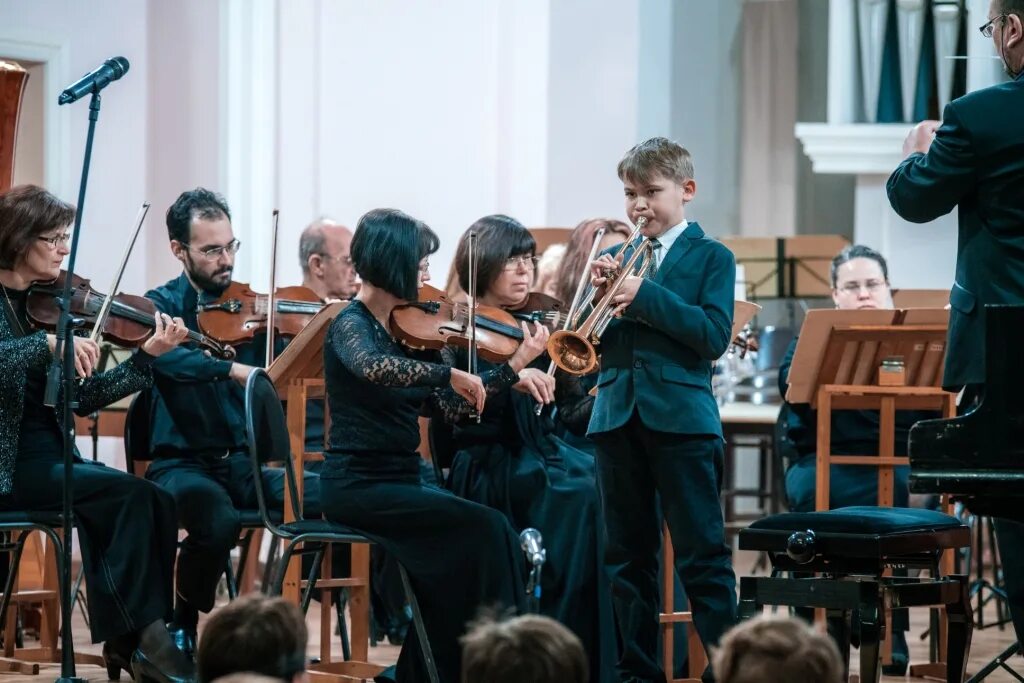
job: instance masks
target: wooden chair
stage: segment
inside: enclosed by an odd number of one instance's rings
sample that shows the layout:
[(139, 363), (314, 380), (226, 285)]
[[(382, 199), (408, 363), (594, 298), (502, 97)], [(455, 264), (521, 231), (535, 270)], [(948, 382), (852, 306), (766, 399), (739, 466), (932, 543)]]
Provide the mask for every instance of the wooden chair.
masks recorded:
[[(674, 551), (667, 525), (663, 525), (662, 536), (662, 609), (659, 615), (659, 623), (662, 634), (662, 664), (666, 680), (670, 683), (700, 683), (702, 673), (707, 664), (707, 657), (693, 623), (692, 612), (688, 610), (680, 612), (675, 611), (674, 578), (675, 573), (674, 560)], [(689, 673), (687, 678), (674, 678), (674, 629), (677, 624), (688, 624), (687, 636), (688, 652), (688, 669)]]

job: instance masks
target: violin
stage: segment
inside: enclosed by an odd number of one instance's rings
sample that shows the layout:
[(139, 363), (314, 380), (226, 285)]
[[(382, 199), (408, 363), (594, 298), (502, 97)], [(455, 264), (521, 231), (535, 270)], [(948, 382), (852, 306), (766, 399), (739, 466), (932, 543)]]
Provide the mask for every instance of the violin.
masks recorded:
[[(102, 319), (102, 329), (98, 331), (105, 339), (123, 347), (134, 348), (142, 345), (152, 334), (155, 328), (155, 315), (157, 311), (155, 304), (145, 297), (120, 293), (111, 298), (93, 289), (88, 279), (75, 275), (71, 280), (72, 290), (70, 314), (91, 324)], [(63, 270), (53, 282), (33, 285), (29, 290), (26, 301), (26, 313), (33, 327), (54, 332), (57, 326), (61, 312), (56, 299), (62, 294), (67, 272)], [(232, 359), (235, 354), (234, 350), (202, 334), (189, 330), (186, 338), (221, 358)], [(109, 299), (109, 311), (103, 311)]]
[[(268, 329), (269, 295), (254, 292), (246, 283), (231, 282), (228, 287), (215, 301), (198, 304), (197, 309), (199, 327), (206, 335), (226, 344), (235, 344), (251, 341), (255, 335)], [(274, 296), (274, 328), (277, 333), (286, 336), (296, 336), (325, 305), (313, 291), (303, 286), (276, 288)]]
[[(399, 341), (410, 348), (439, 350), (446, 345), (469, 349), (471, 344), (471, 327), (469, 317), (469, 304), (452, 302), (438, 289), (425, 285), (420, 290), (419, 301), (398, 306), (392, 311), (390, 318), (391, 331)], [(475, 339), (479, 356), (492, 363), (500, 363), (510, 359), (524, 338), (517, 319), (510, 313), (501, 308), (477, 305)]]
[(562, 302), (555, 297), (541, 292), (530, 292), (521, 304), (515, 307), (506, 309), (512, 314), (515, 319), (529, 322), (546, 327), (551, 332), (561, 329), (567, 318)]

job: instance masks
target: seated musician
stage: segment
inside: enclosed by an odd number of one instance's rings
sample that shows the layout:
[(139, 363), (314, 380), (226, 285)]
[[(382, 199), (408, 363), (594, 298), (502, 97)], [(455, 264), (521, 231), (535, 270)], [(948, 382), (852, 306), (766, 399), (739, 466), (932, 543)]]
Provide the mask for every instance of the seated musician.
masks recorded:
[[(180, 347), (154, 362), (154, 391), (150, 441), (153, 460), (145, 476), (171, 493), (177, 504), (179, 523), (188, 534), (181, 545), (178, 564), (173, 630), (182, 649), (193, 655), (198, 611), (209, 612), (214, 605), (217, 585), (240, 533), (239, 509), (255, 509), (258, 503), (248, 454), (244, 414), (244, 385), (252, 368), (264, 364), (266, 335), (260, 332), (248, 343), (238, 345), (235, 362), (214, 358), (200, 349)], [(166, 218), (171, 250), (183, 266), (183, 274), (146, 294), (162, 312), (182, 317), (191, 328), (198, 329), (197, 304), (216, 300), (230, 284), (235, 257), (241, 243), (233, 235), (229, 209), (223, 197), (202, 187), (182, 193), (168, 210)], [(267, 502), (272, 508), (283, 509), (284, 470), (268, 469), (263, 476), (273, 498)], [(305, 473), (304, 509), (310, 517), (319, 516), (319, 483), (315, 474)]]
[[(428, 277), (428, 257), (438, 249), (438, 238), (426, 225), (397, 210), (379, 209), (361, 217), (352, 242), (352, 260), (363, 285), (353, 302), (333, 321), (324, 346), (325, 375), (330, 413), (330, 437), (321, 479), (325, 517), (365, 533), (397, 559), (409, 572), (442, 682), (460, 680), (460, 636), (481, 605), (524, 606), (522, 561), (516, 534), (501, 513), (422, 482), (420, 471), (418, 414), (437, 410), (452, 417), (483, 409), (489, 393), (516, 377), (507, 367), (475, 376), (441, 363), (437, 352), (414, 352), (397, 341), (398, 331), (390, 322), (393, 308), (417, 299), (417, 284)], [(415, 629), (410, 629), (397, 662), (397, 681), (416, 683), (429, 680), (424, 671)]]
[[(328, 218), (320, 218), (306, 227), (299, 238), (299, 260), (303, 274), (303, 285), (317, 294), (321, 301), (351, 300), (359, 289), (350, 254), (352, 233), (350, 229)], [(371, 547), (371, 570), (370, 601), (375, 640), (383, 640), (386, 636), (391, 644), (400, 645), (411, 622), (399, 573), (393, 559), (378, 544)], [(322, 452), (325, 447), (325, 405), (322, 399), (308, 399), (307, 404), (305, 439), (307, 452)], [(342, 576), (350, 565), (350, 555), (346, 552), (336, 557), (332, 566)], [(319, 473), (323, 462), (306, 462), (306, 470)]]
[(299, 258), (303, 274), (302, 285), (314, 291), (322, 301), (335, 300), (349, 300), (357, 293), (358, 287), (350, 255), (351, 231), (346, 227), (326, 218), (321, 218), (307, 226), (300, 236), (299, 247)]
[[(832, 295), (837, 309), (892, 309), (893, 305), (886, 260), (876, 251), (860, 244), (844, 248), (833, 260), (831, 265)], [(779, 418), (780, 429), (783, 435), (783, 447), (793, 451), (786, 474), (786, 491), (790, 509), (794, 511), (813, 511), (815, 506), (816, 460), (816, 415), (807, 404), (785, 404)], [(879, 426), (879, 411), (862, 410), (833, 411), (831, 452), (836, 455), (878, 455)], [(875, 467), (852, 465), (830, 465), (830, 508), (858, 505), (876, 505), (878, 500), (878, 471)], [(895, 456), (906, 456), (909, 429), (917, 421), (938, 416), (929, 411), (898, 411), (896, 415)], [(909, 467), (895, 467), (894, 506), (907, 507), (909, 496), (908, 483)], [(790, 369), (797, 342), (794, 338), (781, 364), (779, 374), (779, 387), (782, 397), (786, 394)]]
[[(854, 245), (844, 248), (833, 260), (831, 266), (832, 296), (837, 309), (892, 309), (893, 305), (886, 260), (880, 253), (866, 246)], [(816, 414), (808, 404), (792, 404), (785, 402), (779, 416), (778, 430), (782, 437), (779, 449), (790, 452), (785, 481), (790, 510), (812, 512), (815, 508), (816, 482)], [(870, 410), (833, 410), (831, 430), (831, 452), (836, 455), (877, 455), (879, 444), (879, 412)], [(860, 505), (873, 506), (878, 504), (878, 469), (863, 465), (830, 465), (829, 508)], [(903, 675), (908, 659), (905, 634), (910, 625), (904, 609), (893, 614), (893, 663), (885, 667), (886, 674)], [(937, 413), (926, 411), (896, 411), (894, 455), (906, 457), (909, 428), (917, 421), (938, 417)], [(894, 489), (893, 504), (899, 508), (909, 505), (909, 466), (894, 467)], [(781, 395), (785, 396), (797, 339), (793, 339), (779, 369), (779, 387)]]
[[(173, 499), (148, 481), (96, 463), (83, 461), (76, 453), (73, 468), (73, 505), (88, 590), (89, 623), (93, 642), (104, 642), (103, 654), (110, 677), (117, 678), (120, 670), (155, 681), (184, 681), (194, 679), (192, 664), (175, 649), (164, 623), (172, 607), (173, 574), (177, 535)], [(64, 477), (62, 413), (43, 404), (47, 375), (55, 348), (55, 336), (32, 328), (27, 311), (28, 289), (35, 283), (52, 281), (59, 276), (64, 258), (69, 254), (68, 239), (76, 209), (39, 187), (24, 184), (0, 195), (0, 288), (3, 292), (3, 314), (0, 318), (0, 423), (4, 436), (0, 445), (0, 510), (60, 511)], [(99, 354), (98, 344), (86, 338), (75, 338), (75, 366), (79, 379), (76, 413), (84, 415), (151, 385), (153, 360), (164, 355), (184, 339), (187, 330), (181, 318), (157, 314), (154, 333), (128, 361), (105, 373), (93, 373)]]
[[(548, 332), (542, 325), (535, 334), (524, 327), (525, 340), (507, 364), (499, 367), (480, 358), (479, 368), (501, 373), (507, 379), (491, 391), (480, 420), (462, 419), (455, 424), (453, 437), (455, 454), (447, 484), (457, 495), (502, 511), (517, 532), (530, 527), (540, 530), (548, 556), (542, 575), (541, 611), (575, 631), (588, 653), (592, 681), (606, 681), (613, 673), (616, 648), (609, 581), (603, 567), (603, 525), (596, 485), (593, 455), (570, 446), (553, 435), (550, 419), (536, 416), (535, 406), (555, 401), (555, 381), (547, 372), (549, 361), (545, 349)], [(530, 293), (534, 278), (535, 242), (529, 231), (513, 218), (494, 214), (477, 220), (462, 236), (454, 260), (461, 289), (469, 291), (468, 234), (477, 234), (477, 297), (480, 305), (517, 310)], [(466, 368), (466, 352), (449, 348), (442, 353), (452, 368)]]

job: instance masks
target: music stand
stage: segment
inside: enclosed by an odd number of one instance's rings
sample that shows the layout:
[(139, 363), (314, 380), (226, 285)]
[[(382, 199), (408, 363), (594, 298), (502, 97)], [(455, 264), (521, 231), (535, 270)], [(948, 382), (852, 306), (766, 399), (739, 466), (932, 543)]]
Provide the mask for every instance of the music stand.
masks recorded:
[[(809, 403), (817, 412), (816, 511), (829, 510), (830, 464), (877, 466), (879, 482), (878, 507), (892, 507), (894, 498), (894, 468), (909, 465), (909, 458), (895, 456), (895, 417), (897, 410), (937, 410), (947, 419), (956, 415), (955, 395), (942, 390), (942, 370), (945, 354), (949, 312), (942, 309), (878, 310), (820, 310), (808, 311), (795, 352), (786, 399), (789, 403)], [(878, 410), (880, 415), (878, 455), (831, 455), (831, 427), (833, 410)], [(932, 633), (938, 636), (937, 647), (933, 646), (934, 662), (910, 666), (911, 677), (945, 676), (945, 639), (946, 621), (944, 613)], [(903, 359), (902, 383), (894, 385), (880, 384), (882, 360), (895, 357)], [(947, 551), (938, 564), (943, 575), (953, 573), (953, 553)], [(891, 661), (891, 640), (886, 638), (884, 654), (886, 661)], [(891, 622), (891, 614), (887, 609), (886, 620)]]

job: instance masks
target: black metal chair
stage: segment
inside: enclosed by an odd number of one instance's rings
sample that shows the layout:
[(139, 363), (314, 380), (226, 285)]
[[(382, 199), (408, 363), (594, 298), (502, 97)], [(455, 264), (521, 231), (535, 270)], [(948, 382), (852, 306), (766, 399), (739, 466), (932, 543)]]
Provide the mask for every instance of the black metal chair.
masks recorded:
[[(124, 435), (126, 464), (126, 471), (137, 476), (144, 476), (146, 467), (153, 459), (150, 446), (152, 407), (152, 390), (143, 390), (132, 399), (126, 414)], [(243, 509), (238, 511), (242, 531), (238, 543), (240, 550), (238, 568), (236, 572), (229, 557), (225, 570), (225, 577), (229, 599), (233, 600), (237, 597), (238, 585), (247, 562), (255, 531), (263, 529), (263, 521), (259, 511), (255, 509)], [(276, 549), (272, 546), (268, 566), (271, 562)]]
[[(964, 679), (973, 626), (967, 576), (939, 576), (939, 559), (944, 551), (966, 547), (970, 542), (970, 530), (954, 517), (931, 510), (903, 508), (850, 507), (822, 512), (776, 514), (757, 521), (739, 533), (739, 549), (768, 552), (775, 573), (770, 577), (741, 577), (740, 616), (744, 619), (757, 615), (766, 604), (825, 609), (830, 633), (837, 642), (848, 673), (852, 628), (860, 637), (860, 681), (877, 682), (880, 676), (880, 645), (885, 635), (885, 611), (886, 607), (944, 606), (948, 617), (946, 667), (946, 681), (960, 683)], [(884, 576), (885, 568), (929, 569), (931, 579)], [(820, 573), (820, 577), (785, 577), (774, 575), (781, 572)]]
[[(276, 387), (264, 370), (258, 369), (251, 372), (247, 381), (245, 393), (245, 411), (249, 451), (255, 479), (259, 509), (265, 527), (276, 537), (281, 539), (284, 548), (268, 593), (280, 595), (288, 565), (299, 543), (317, 544), (317, 560), (333, 544), (368, 544), (373, 542), (358, 531), (325, 519), (304, 519), (299, 505), (295, 471), (290, 450), (290, 439), (285, 415)], [(282, 523), (274, 517), (268, 507), (268, 495), (264, 489), (263, 466), (272, 464), (283, 467), (293, 521)], [(411, 609), (424, 663), (432, 683), (439, 683), (436, 667), (418, 603), (405, 568), (398, 564), (406, 597)], [(313, 565), (302, 599), (303, 607), (308, 606), (311, 595), (317, 584), (320, 563), (316, 561)]]

